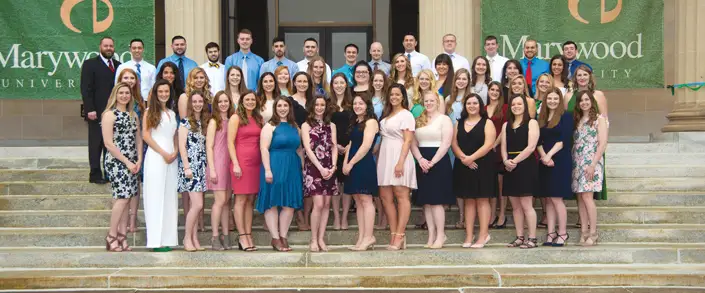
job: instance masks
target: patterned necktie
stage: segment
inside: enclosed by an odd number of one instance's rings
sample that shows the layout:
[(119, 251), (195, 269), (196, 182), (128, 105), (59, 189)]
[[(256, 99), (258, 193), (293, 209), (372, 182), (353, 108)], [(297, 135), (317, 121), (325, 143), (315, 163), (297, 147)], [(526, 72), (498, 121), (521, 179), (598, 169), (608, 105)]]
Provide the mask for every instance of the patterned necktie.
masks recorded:
[(279, 61), (275, 64), (278, 66), (282, 66), (283, 64), (283, 62), (281, 61)]
[(378, 62), (374, 62), (373, 70), (376, 70), (374, 71), (378, 70), (379, 66), (378, 68), (379, 63)]
[(177, 62), (177, 66), (179, 71), (179, 75), (181, 79), (182, 83), (182, 85), (185, 85), (185, 76), (186, 76), (183, 64), (183, 57), (178, 57)]
[(209, 66), (211, 67), (215, 67), (217, 69), (219, 68), (219, 64), (214, 62), (209, 62)]
[(136, 65), (137, 73), (138, 80), (139, 78), (141, 81), (141, 66), (138, 62)]
[(114, 73), (115, 72), (115, 68), (114, 67), (111, 59), (108, 59), (108, 66), (110, 70)]

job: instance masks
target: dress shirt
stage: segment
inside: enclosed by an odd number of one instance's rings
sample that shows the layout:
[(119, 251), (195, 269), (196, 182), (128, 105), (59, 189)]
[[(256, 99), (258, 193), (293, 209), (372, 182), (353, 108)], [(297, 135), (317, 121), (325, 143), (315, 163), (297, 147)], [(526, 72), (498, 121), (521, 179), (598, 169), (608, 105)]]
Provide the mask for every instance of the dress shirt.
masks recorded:
[[(133, 61), (135, 60), (131, 60), (121, 64), (117, 69), (115, 77), (115, 83), (118, 84), (118, 78), (122, 70), (129, 68), (139, 74), (140, 84), (140, 90), (143, 100), (147, 101), (151, 90), (155, 82), (157, 72), (155, 67), (149, 63), (143, 60), (139, 62)], [(140, 70), (137, 70), (137, 64), (139, 64)]]
[(412, 71), (413, 76), (416, 77), (422, 69), (432, 69), (432, 66), (428, 57), (414, 50), (415, 51), (402, 53), (410, 59)]
[[(390, 72), (391, 68), (391, 64), (386, 62), (382, 60), (374, 61), (376, 60), (370, 60), (368, 63), (371, 69), (372, 68), (374, 72), (374, 66), (377, 65), (378, 69), (382, 71), (389, 77)], [(369, 77), (372, 78), (372, 77), (373, 76)]]
[[(297, 62), (298, 70), (300, 72), (307, 72), (309, 61), (306, 59), (300, 60), (302, 61)], [(326, 71), (327, 81), (330, 83), (332, 76), (332, 74), (330, 66), (327, 63), (326, 65)], [(292, 76), (293, 78), (293, 73)]]
[(509, 59), (505, 57), (498, 54), (497, 55), (496, 53), (494, 57), (486, 56), (490, 64), (489, 64), (491, 76), (493, 81), (501, 82), (502, 80), (502, 70), (506, 63)]
[[(468, 59), (454, 52), (449, 54), (450, 53), (443, 52), (446, 54), (450, 56), (455, 73), (456, 72), (461, 68), (465, 68), (466, 70), (470, 71), (470, 65)], [(437, 78), (437, 75), (438, 77), (435, 67), (435, 61), (436, 63), (435, 57), (432, 63), (431, 63), (433, 68), (432, 69)]]
[(297, 64), (291, 60), (285, 57), (283, 57), (280, 61), (275, 58), (271, 59), (267, 62), (263, 63), (260, 69), (260, 76), (266, 72), (274, 73), (277, 67), (281, 65), (287, 66), (290, 76), (290, 78), (293, 78), (293, 75), (299, 71), (299, 68)]
[(334, 75), (337, 73), (341, 72), (345, 75), (348, 80), (348, 84), (352, 87), (355, 83), (354, 78), (354, 67), (346, 63), (346, 64), (339, 68), (334, 71), (333, 74)]
[(156, 72), (160, 72), (159, 71), (164, 62), (172, 62), (178, 67), (179, 62), (178, 61), (181, 57), (182, 61), (182, 65), (184, 69), (184, 72), (180, 72), (182, 80), (182, 85), (186, 86), (187, 77), (191, 70), (198, 67), (197, 63), (184, 55), (180, 56), (173, 54), (172, 55), (161, 60), (158, 64)]
[[(541, 74), (549, 72), (549, 66), (548, 62), (543, 60), (539, 58), (534, 57), (531, 61), (532, 62), (531, 67), (532, 74), (531, 79), (531, 85), (529, 85), (529, 91), (531, 96), (533, 97), (535, 92), (536, 81)], [(523, 70), (523, 74), (526, 75), (529, 60), (525, 57), (519, 60)]]
[(264, 61), (261, 57), (251, 52), (246, 53), (246, 54), (241, 51), (239, 51), (227, 57), (225, 63), (225, 68), (229, 68), (233, 66), (239, 66), (242, 70), (243, 66), (243, 61), (247, 62), (247, 72), (243, 72), (244, 75), (246, 75), (246, 84), (247, 88), (256, 92), (258, 79), (260, 75), (259, 71)]
[(208, 77), (212, 96), (214, 97), (217, 92), (225, 89), (225, 66), (218, 62), (211, 64), (211, 62), (206, 62), (200, 66), (206, 73)]
[(568, 78), (571, 79), (576, 69), (581, 65), (585, 65), (591, 69), (592, 71), (592, 67), (588, 64), (583, 62), (576, 59), (572, 60), (574, 61), (569, 61), (567, 65), (568, 67), (569, 73)]

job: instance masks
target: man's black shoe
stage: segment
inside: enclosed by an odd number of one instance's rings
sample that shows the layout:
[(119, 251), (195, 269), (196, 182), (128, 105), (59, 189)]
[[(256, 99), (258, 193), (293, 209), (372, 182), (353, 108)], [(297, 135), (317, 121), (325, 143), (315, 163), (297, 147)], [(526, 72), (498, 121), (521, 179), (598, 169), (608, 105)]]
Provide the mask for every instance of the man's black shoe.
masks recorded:
[(90, 183), (99, 184), (106, 184), (107, 182), (107, 181), (101, 178), (97, 179), (90, 179), (89, 181)]

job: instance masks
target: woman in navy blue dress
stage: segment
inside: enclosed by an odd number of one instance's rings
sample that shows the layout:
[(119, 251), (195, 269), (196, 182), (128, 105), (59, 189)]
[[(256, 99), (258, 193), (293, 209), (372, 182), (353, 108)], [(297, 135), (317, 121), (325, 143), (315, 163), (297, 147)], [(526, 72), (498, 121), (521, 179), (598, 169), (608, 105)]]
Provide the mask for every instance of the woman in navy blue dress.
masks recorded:
[(355, 201), (357, 208), (357, 217), (359, 233), (357, 243), (350, 250), (366, 250), (374, 245), (376, 241), (373, 232), (375, 217), (375, 207), (372, 199), (378, 195), (376, 164), (372, 152), (372, 148), (379, 129), (373, 107), (370, 99), (357, 95), (353, 100), (353, 110), (355, 114), (350, 129), (350, 142), (346, 148), (343, 168), (343, 174), (347, 176), (344, 185), (344, 193), (351, 194)]
[[(540, 135), (537, 150), (541, 158), (539, 165), (539, 196), (547, 198), (546, 205), (547, 229), (548, 233), (542, 246), (564, 246), (569, 237), (566, 231), (567, 215), (564, 199), (573, 197), (571, 186), (572, 179), (571, 175), (572, 161), (571, 155), (573, 128), (574, 123), (572, 115), (563, 108), (563, 97), (560, 88), (553, 88), (546, 96), (539, 115)], [(555, 228), (558, 223), (557, 233)]]
[(289, 227), (296, 209), (301, 209), (303, 204), (303, 192), (302, 159), (300, 150), (301, 144), (300, 131), (295, 121), (291, 99), (284, 97), (277, 97), (274, 102), (274, 113), (271, 119), (262, 129), (260, 141), (260, 147), (262, 159), (262, 166), (260, 176), (260, 187), (255, 209), (265, 214), (265, 222), (272, 237), (271, 246), (278, 251), (291, 251), (287, 239)]

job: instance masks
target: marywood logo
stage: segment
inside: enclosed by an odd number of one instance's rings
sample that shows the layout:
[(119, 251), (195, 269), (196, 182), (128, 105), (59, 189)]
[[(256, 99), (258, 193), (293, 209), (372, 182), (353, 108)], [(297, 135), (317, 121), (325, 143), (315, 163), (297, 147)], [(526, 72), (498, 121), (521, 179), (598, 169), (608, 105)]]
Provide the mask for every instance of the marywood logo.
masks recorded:
[[(99, 0), (107, 5), (108, 11), (108, 16), (103, 20), (97, 20), (98, 5), (97, 0), (92, 0), (92, 12), (93, 33), (95, 34), (103, 32), (107, 30), (111, 25), (113, 21), (114, 17), (114, 12), (113, 7), (110, 0)], [(81, 30), (77, 29), (73, 24), (71, 20), (71, 12), (77, 4), (78, 4), (86, 0), (64, 0), (61, 6), (60, 11), (60, 16), (63, 23), (68, 29), (77, 33), (82, 33)]]
[[(600, 23), (603, 24), (608, 23), (613, 21), (620, 15), (622, 8), (622, 0), (617, 0), (616, 7), (609, 11), (606, 11), (605, 2), (607, 0), (601, 0), (601, 6)], [(569, 10), (572, 17), (581, 22), (585, 24), (589, 24), (589, 22), (583, 18), (581, 16), (578, 8), (580, 0), (568, 0), (568, 6)]]

